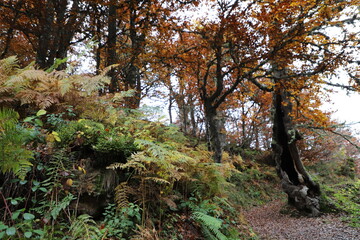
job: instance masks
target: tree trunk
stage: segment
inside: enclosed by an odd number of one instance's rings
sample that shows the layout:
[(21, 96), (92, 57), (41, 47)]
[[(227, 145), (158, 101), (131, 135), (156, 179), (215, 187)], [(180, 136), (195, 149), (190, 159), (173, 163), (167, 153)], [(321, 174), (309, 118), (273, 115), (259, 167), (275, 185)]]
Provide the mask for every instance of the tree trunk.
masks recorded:
[(11, 41), (13, 37), (14, 33), (14, 26), (19, 18), (20, 16), (18, 9), (22, 6), (24, 1), (21, 0), (16, 3), (15, 8), (16, 9), (14, 18), (12, 19), (8, 29), (6, 33), (6, 38), (3, 51), (2, 52), (0, 56), (1, 59), (5, 58), (10, 48)]
[[(105, 46), (103, 42), (102, 44), (103, 38), (103, 24), (100, 18), (100, 17), (104, 12), (94, 3), (90, 4), (90, 5), (94, 10), (94, 15), (93, 24), (95, 28), (94, 29), (93, 35), (95, 38), (97, 42), (96, 53), (95, 52), (96, 70), (96, 75), (99, 75), (101, 71), (100, 70), (101, 65), (103, 60), (101, 56), (102, 48)], [(105, 92), (105, 88), (99, 91), (100, 95)]]
[(215, 108), (209, 104), (204, 104), (205, 110), (206, 125), (208, 136), (208, 145), (210, 146), (210, 150), (214, 152), (213, 158), (216, 163), (221, 163), (222, 159), (222, 155), (224, 139), (223, 133), (221, 132), (222, 126), (221, 122), (222, 124), (221, 118), (218, 114), (216, 108)]
[(312, 216), (317, 216), (319, 213), (319, 203), (320, 189), (319, 185), (312, 181), (301, 162), (298, 149), (295, 142), (300, 139), (300, 136), (294, 127), (291, 119), (292, 105), (289, 98), (289, 93), (284, 89), (278, 86), (274, 93), (273, 102), (274, 111), (273, 120), (273, 140), (272, 145), (274, 157), (279, 177), (281, 178), (281, 184), (283, 189), (288, 196), (289, 203), (295, 206), (298, 210), (303, 211), (310, 212)]
[[(81, 12), (79, 8), (80, 4), (78, 0), (73, 0), (71, 9), (68, 9), (68, 0), (50, 0), (45, 3), (44, 10), (39, 20), (41, 28), (37, 36), (38, 38), (38, 43), (36, 49), (36, 62), (40, 68), (45, 69), (51, 67), (55, 63), (55, 59), (65, 59), (67, 56), (67, 52), (76, 31), (78, 30), (79, 24), (82, 20)], [(56, 67), (58, 70), (62, 70), (66, 68), (66, 63), (63, 63)]]
[(141, 83), (140, 70), (132, 61), (128, 67), (125, 70), (126, 73), (124, 81), (125, 85), (125, 89), (126, 91), (132, 89), (136, 90), (135, 91), (135, 95), (131, 97), (125, 99), (125, 103), (126, 107), (133, 109), (137, 109), (140, 105), (141, 95)]
[(188, 108), (187, 103), (183, 94), (177, 94), (175, 99), (178, 106), (179, 112), (178, 116), (179, 118), (180, 126), (180, 130), (186, 134), (188, 133), (189, 120), (188, 117)]
[(144, 51), (144, 47), (145, 37), (144, 33), (140, 33), (140, 27), (136, 24), (139, 17), (137, 7), (137, 2), (133, 0), (129, 2), (130, 19), (129, 20), (129, 36), (131, 43), (131, 57), (128, 63), (123, 70), (125, 75), (124, 82), (125, 90), (134, 89), (136, 94), (132, 97), (125, 99), (125, 103), (126, 107), (133, 109), (140, 107), (141, 93), (141, 72), (139, 66), (139, 58), (140, 54)]
[(54, 10), (54, 4), (53, 0), (51, 0), (46, 2), (46, 5), (44, 9), (45, 10), (44, 14), (41, 19), (41, 28), (37, 49), (36, 62), (39, 66), (39, 67), (43, 69), (48, 68), (53, 65), (55, 59), (51, 59), (49, 56), (50, 49), (53, 36), (54, 32), (53, 31), (53, 24), (55, 15)]
[(197, 124), (195, 114), (195, 107), (193, 101), (191, 101), (191, 103), (190, 108), (191, 106), (190, 112), (191, 126), (192, 124), (191, 132), (191, 136), (195, 137), (197, 133)]
[[(56, 59), (63, 59), (67, 58), (68, 54), (68, 49), (71, 44), (71, 41), (74, 36), (76, 31), (78, 27), (79, 22), (82, 22), (83, 17), (80, 10), (80, 0), (73, 0), (71, 10), (67, 10), (68, 0), (59, 0), (56, 8), (58, 12), (57, 13), (57, 34), (56, 38), (58, 38), (56, 42), (56, 46), (54, 50)], [(56, 68), (59, 70), (65, 70), (67, 65), (66, 63), (62, 63)], [(67, 18), (67, 13), (69, 15)]]
[[(107, 51), (107, 67), (116, 63), (116, 43), (117, 25), (117, 21), (116, 10), (115, 1), (113, 0), (110, 3), (108, 15), (108, 33), (107, 46), (108, 44)], [(110, 83), (109, 90), (111, 93), (116, 92), (120, 89), (119, 88), (115, 69), (111, 69), (108, 73), (108, 74), (111, 79)]]

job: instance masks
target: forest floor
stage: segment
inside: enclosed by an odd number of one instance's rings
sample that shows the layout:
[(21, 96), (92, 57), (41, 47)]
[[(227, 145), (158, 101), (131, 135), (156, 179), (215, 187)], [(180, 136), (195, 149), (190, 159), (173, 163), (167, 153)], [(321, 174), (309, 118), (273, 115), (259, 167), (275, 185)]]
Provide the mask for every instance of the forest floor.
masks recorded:
[(340, 240), (360, 240), (360, 229), (351, 227), (341, 221), (341, 216), (333, 214), (323, 214), (322, 216), (314, 218), (315, 217), (300, 216), (294, 212), (292, 212), (283, 200), (275, 200), (265, 205), (257, 207), (255, 207), (245, 212), (245, 216), (250, 225), (255, 233), (259, 236), (261, 240)]

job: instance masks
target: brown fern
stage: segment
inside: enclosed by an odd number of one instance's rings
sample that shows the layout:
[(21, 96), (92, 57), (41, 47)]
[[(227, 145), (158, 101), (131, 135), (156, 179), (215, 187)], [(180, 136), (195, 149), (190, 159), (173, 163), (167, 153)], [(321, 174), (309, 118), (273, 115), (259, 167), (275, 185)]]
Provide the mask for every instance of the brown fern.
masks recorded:
[(130, 188), (127, 184), (127, 182), (121, 182), (115, 189), (115, 201), (117, 204), (118, 208), (121, 208), (128, 207), (129, 204), (128, 195)]
[[(147, 227), (137, 225), (138, 230), (134, 231), (136, 232), (136, 235), (132, 236), (131, 240), (160, 240), (160, 239), (157, 232), (155, 228), (152, 223), (152, 225)], [(148, 223), (147, 225), (149, 225)]]
[[(19, 69), (17, 65), (17, 60), (14, 56), (6, 59), (0, 60), (0, 103), (10, 103), (14, 105), (13, 107), (16, 108), (17, 103), (28, 106), (43, 109), (47, 109), (51, 107), (55, 110), (63, 105), (76, 105), (83, 102), (87, 104), (92, 101), (91, 95), (97, 95), (99, 89), (109, 82), (109, 80), (106, 76), (106, 71), (99, 75), (94, 76), (82, 75), (70, 75), (62, 71), (53, 71), (49, 73), (42, 70), (36, 70), (33, 66), (29, 66), (23, 69)], [(85, 102), (85, 97), (87, 98)]]

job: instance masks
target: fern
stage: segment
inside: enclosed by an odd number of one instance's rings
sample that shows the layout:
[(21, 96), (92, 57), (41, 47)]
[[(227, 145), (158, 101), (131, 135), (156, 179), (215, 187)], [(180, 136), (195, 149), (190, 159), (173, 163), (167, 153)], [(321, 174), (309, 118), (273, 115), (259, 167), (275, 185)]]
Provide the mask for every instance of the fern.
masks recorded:
[(54, 207), (51, 211), (51, 213), (50, 213), (54, 220), (57, 218), (61, 211), (68, 207), (71, 201), (75, 199), (75, 198), (72, 194), (68, 194), (67, 196), (62, 199), (63, 200), (54, 206)]
[[(94, 76), (80, 75), (69, 75), (62, 71), (56, 71), (51, 68), (49, 71), (37, 70), (33, 66), (29, 66), (23, 69), (18, 69), (16, 63), (16, 57), (11, 57), (0, 61), (0, 102), (10, 102), (15, 100), (20, 101), (21, 104), (31, 104), (39, 108), (47, 108), (54, 105), (58, 105), (64, 103), (74, 104), (95, 93), (97, 94), (99, 89), (104, 87), (110, 81), (105, 72), (99, 75)], [(57, 64), (61, 64), (60, 60)]]
[(6, 131), (11, 131), (15, 130), (16, 126), (16, 124), (18, 121), (19, 116), (18, 113), (11, 109), (1, 109), (0, 112), (0, 132), (3, 133)]
[(85, 214), (78, 216), (77, 218), (72, 224), (70, 228), (70, 232), (72, 237), (72, 239), (85, 240), (90, 240), (101, 239), (102, 235), (96, 223), (89, 215)]
[(17, 70), (19, 66), (18, 64), (18, 60), (16, 56), (10, 56), (10, 57), (0, 60), (0, 81), (7, 76), (11, 75), (13, 72)]
[[(135, 186), (129, 187), (126, 182), (121, 184), (116, 188), (115, 197), (117, 204), (120, 208), (126, 206), (128, 203), (127, 196), (130, 190), (143, 205), (149, 200), (154, 203), (154, 199), (160, 201), (164, 197), (156, 194), (166, 188), (171, 189), (175, 181), (179, 180), (183, 177), (187, 177), (185, 171), (180, 165), (179, 157), (180, 155), (183, 159), (187, 159), (186, 155), (183, 154), (170, 147), (165, 144), (155, 142), (147, 140), (136, 140), (137, 147), (143, 150), (137, 153), (132, 154), (126, 163), (114, 163), (107, 167), (109, 169), (124, 169), (131, 170), (132, 174), (129, 180), (135, 183)], [(147, 189), (152, 189), (152, 191), (148, 193)]]
[[(147, 217), (159, 211), (161, 213), (171, 210), (178, 209), (177, 203), (172, 195), (174, 188), (189, 191), (199, 196), (212, 198), (222, 193), (225, 185), (227, 176), (231, 173), (232, 168), (230, 164), (215, 164), (211, 162), (211, 153), (200, 147), (197, 149), (186, 147), (180, 137), (180, 142), (170, 139), (177, 134), (174, 128), (169, 128), (157, 123), (151, 123), (126, 117), (119, 127), (115, 129), (124, 135), (131, 134), (135, 139), (134, 143), (139, 151), (133, 154), (127, 159), (126, 163), (114, 163), (106, 168), (116, 170), (114, 169), (126, 170), (129, 174), (127, 180), (116, 188), (115, 198), (116, 202), (119, 207), (124, 207), (130, 199), (139, 203), (143, 211), (143, 222), (145, 222)], [(222, 224), (221, 220), (201, 212), (195, 211), (193, 218), (200, 224), (207, 239), (226, 240), (227, 238), (221, 231)], [(194, 192), (193, 186), (198, 187)], [(184, 195), (189, 194), (189, 192), (185, 192)]]
[(127, 182), (124, 182), (120, 184), (115, 188), (115, 201), (117, 204), (118, 208), (121, 208), (128, 207), (129, 203), (128, 198), (129, 187), (130, 188), (127, 184)]
[(125, 98), (134, 97), (136, 92), (136, 90), (132, 89), (131, 89), (127, 91), (123, 91), (119, 93), (115, 93), (115, 94), (112, 99), (113, 102), (115, 103), (124, 102)]
[(85, 97), (90, 95), (95, 92), (97, 93), (99, 89), (103, 88), (104, 86), (110, 82), (109, 78), (107, 76), (99, 75), (93, 77), (89, 76), (73, 75), (69, 80), (76, 88), (80, 94), (80, 95)]
[(23, 179), (28, 171), (29, 167), (32, 166), (31, 159), (33, 159), (33, 155), (32, 151), (27, 150), (23, 145), (25, 144), (25, 135), (21, 128), (16, 125), (18, 117), (18, 113), (13, 110), (9, 109), (0, 109), (0, 169), (3, 173), (7, 172), (11, 172), (18, 176), (19, 178)]
[(131, 239), (132, 240), (160, 240), (160, 238), (156, 230), (153, 226), (151, 227), (145, 227), (138, 225), (137, 226), (138, 230), (134, 231), (136, 232), (136, 235), (132, 236)]
[(51, 72), (55, 70), (57, 68), (62, 64), (66, 63), (68, 59), (68, 58), (59, 59), (57, 58), (52, 66), (47, 69), (46, 72), (50, 73)]
[(221, 240), (225, 240), (229, 239), (219, 230), (222, 226), (222, 222), (221, 220), (206, 214), (202, 212), (196, 211), (197, 212), (193, 212), (192, 216), (195, 220), (196, 221), (201, 224), (202, 229), (203, 233), (207, 238), (208, 239)]
[(170, 185), (171, 183), (168, 181), (164, 179), (156, 177), (146, 177), (142, 179), (145, 181), (150, 181), (160, 184)]
[(122, 163), (114, 163), (107, 167), (107, 169), (113, 169), (111, 170), (120, 169), (133, 169), (136, 173), (141, 174), (145, 169), (146, 171), (146, 167), (143, 162), (147, 161), (146, 160), (144, 157), (144, 155), (140, 153), (134, 153), (131, 160), (124, 164)]
[(161, 197), (161, 201), (165, 203), (169, 208), (174, 209), (178, 209), (178, 207), (174, 200), (179, 199), (180, 197), (176, 195), (170, 195), (166, 197)]

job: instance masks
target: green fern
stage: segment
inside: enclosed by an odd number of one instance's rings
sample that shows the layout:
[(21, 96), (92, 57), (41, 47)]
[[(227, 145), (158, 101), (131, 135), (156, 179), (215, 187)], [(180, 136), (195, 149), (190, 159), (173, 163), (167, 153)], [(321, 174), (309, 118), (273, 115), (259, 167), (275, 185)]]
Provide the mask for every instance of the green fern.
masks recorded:
[(179, 166), (180, 159), (185, 161), (192, 159), (181, 153), (166, 146), (166, 144), (158, 143), (148, 140), (139, 139), (134, 142), (140, 150), (143, 150), (140, 152), (132, 154), (127, 163), (123, 164), (117, 163), (113, 164), (108, 167), (110, 169), (117, 169), (115, 168), (124, 169), (133, 169), (137, 173), (145, 177), (155, 177), (157, 182), (167, 183), (173, 182), (180, 179), (183, 175), (182, 176), (183, 169)]
[(89, 215), (85, 214), (78, 216), (77, 218), (72, 224), (70, 228), (70, 232), (72, 237), (72, 239), (83, 240), (92, 240), (101, 239), (102, 235), (96, 223)]
[(131, 89), (127, 91), (123, 91), (119, 93), (115, 93), (113, 98), (112, 99), (113, 102), (115, 103), (119, 103), (124, 102), (125, 98), (134, 97), (136, 93), (136, 90), (132, 89)]
[(221, 220), (206, 214), (202, 212), (196, 211), (197, 212), (193, 212), (192, 216), (195, 220), (196, 221), (201, 224), (203, 234), (206, 236), (206, 239), (217, 240), (226, 240), (228, 239), (220, 230), (222, 226), (222, 222)]
[(56, 220), (62, 210), (66, 209), (70, 204), (72, 200), (76, 199), (75, 198), (72, 194), (68, 194), (68, 195), (64, 197), (61, 201), (54, 206), (50, 213), (54, 220)]
[(32, 164), (29, 160), (33, 159), (33, 155), (32, 151), (27, 150), (23, 145), (25, 144), (25, 135), (21, 128), (16, 125), (18, 117), (18, 113), (13, 110), (9, 109), (0, 109), (0, 169), (3, 173), (7, 172), (11, 172), (23, 180), (29, 168)]
[[(117, 204), (120, 208), (127, 205), (127, 196), (130, 191), (134, 198), (141, 202), (144, 209), (145, 209), (145, 203), (149, 202), (156, 203), (166, 196), (157, 194), (160, 192), (164, 193), (171, 189), (175, 182), (181, 179), (190, 179), (182, 165), (186, 166), (187, 161), (191, 164), (191, 158), (182, 153), (177, 151), (174, 147), (159, 142), (155, 142), (150, 140), (139, 139), (134, 142), (141, 151), (131, 155), (126, 163), (114, 163), (107, 167), (109, 169), (126, 169), (132, 173), (128, 180), (132, 183), (130, 188), (125, 182), (121, 184), (116, 188), (115, 197)], [(151, 192), (147, 191), (152, 188)]]
[(52, 66), (47, 69), (46, 68), (46, 72), (50, 73), (51, 72), (58, 68), (61, 64), (63, 64), (67, 62), (68, 58), (59, 59), (57, 58)]
[(132, 169), (135, 173), (139, 174), (143, 174), (141, 173), (146, 170), (145, 162), (146, 160), (144, 155), (139, 153), (134, 153), (131, 158), (127, 163), (114, 163), (107, 167), (107, 169), (115, 170), (116, 169), (125, 169), (129, 170)]

